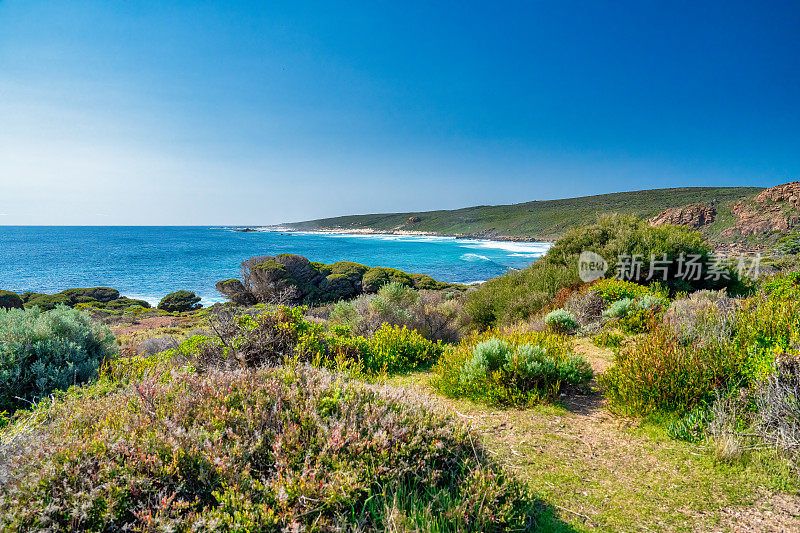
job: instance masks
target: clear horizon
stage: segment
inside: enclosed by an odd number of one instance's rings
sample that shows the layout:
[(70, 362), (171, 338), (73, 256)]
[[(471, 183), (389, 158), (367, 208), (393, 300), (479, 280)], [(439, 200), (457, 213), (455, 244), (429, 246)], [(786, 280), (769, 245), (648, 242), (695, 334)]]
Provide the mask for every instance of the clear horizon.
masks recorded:
[(501, 7), (471, 2), (455, 6), (318, 4), (267, 6), (249, 2), (173, 2), (166, 6), (140, 2), (0, 2), (0, 225), (264, 225), (361, 213), (423, 211), (574, 197), (654, 188), (720, 186), (771, 186), (800, 178), (800, 30), (800, 7), (790, 2), (701, 5), (685, 2), (662, 5), (627, 2), (612, 5), (507, 3)]

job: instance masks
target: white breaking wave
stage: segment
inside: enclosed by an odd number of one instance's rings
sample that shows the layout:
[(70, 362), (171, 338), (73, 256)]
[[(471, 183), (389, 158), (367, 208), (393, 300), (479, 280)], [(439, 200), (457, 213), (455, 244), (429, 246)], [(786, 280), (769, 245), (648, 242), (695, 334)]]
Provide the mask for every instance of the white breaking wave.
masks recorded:
[(460, 256), (461, 261), (462, 260), (471, 262), (476, 261), (490, 261), (490, 259), (486, 256), (481, 255), (472, 253), (467, 253)]
[(546, 242), (523, 242), (468, 239), (458, 239), (453, 236), (423, 235), (391, 234), (379, 233), (341, 232), (331, 231), (294, 231), (290, 233), (310, 235), (323, 235), (341, 238), (359, 238), (406, 242), (445, 242), (449, 243), (456, 242), (463, 248), (494, 249), (512, 252), (512, 257), (516, 254), (530, 254), (518, 256), (523, 257), (537, 257), (543, 255), (553, 244)]
[(538, 242), (523, 242), (501, 241), (490, 241), (468, 240), (463, 240), (461, 246), (465, 248), (484, 249), (494, 249), (512, 252), (511, 255), (520, 253), (527, 254), (534, 254), (543, 255), (552, 245), (552, 243)]

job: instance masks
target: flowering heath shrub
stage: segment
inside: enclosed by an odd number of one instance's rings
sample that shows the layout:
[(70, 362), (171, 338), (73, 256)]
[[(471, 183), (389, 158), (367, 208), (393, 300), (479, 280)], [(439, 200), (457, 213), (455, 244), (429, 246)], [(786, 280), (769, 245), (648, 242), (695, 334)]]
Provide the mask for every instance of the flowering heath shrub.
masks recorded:
[(28, 445), (14, 449), (11, 478), (0, 488), (0, 530), (11, 532), (42, 530), (87, 531), (299, 531), (388, 530), (393, 524), (405, 523), (409, 530), (427, 530), (435, 523), (459, 531), (493, 531), (532, 530), (536, 504), (527, 487), (504, 472), (459, 422), (440, 414), (401, 391), (340, 381), (326, 372), (299, 364), (280, 369), (210, 370), (203, 374), (173, 371), (169, 380), (146, 378), (106, 394), (68, 395), (64, 401), (40, 407), (44, 422)]

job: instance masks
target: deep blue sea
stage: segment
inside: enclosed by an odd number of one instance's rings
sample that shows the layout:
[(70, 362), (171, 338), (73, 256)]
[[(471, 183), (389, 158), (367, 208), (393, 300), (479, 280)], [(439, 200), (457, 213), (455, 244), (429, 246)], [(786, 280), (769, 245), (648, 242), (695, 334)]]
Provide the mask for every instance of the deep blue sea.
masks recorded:
[(430, 275), (437, 280), (466, 283), (485, 280), (502, 274), (510, 268), (521, 268), (530, 264), (550, 247), (548, 243), (524, 243), (466, 240), (444, 237), (324, 233), (238, 232), (224, 228), (194, 227), (20, 227), (0, 226), (0, 289), (18, 292), (30, 291), (52, 293), (75, 287), (106, 286), (118, 289), (123, 295), (156, 303), (167, 293), (180, 289), (195, 291), (208, 304), (223, 300), (213, 287), (217, 281), (239, 276), (239, 264), (251, 256), (296, 253), (324, 263), (348, 260), (372, 266), (386, 266)]

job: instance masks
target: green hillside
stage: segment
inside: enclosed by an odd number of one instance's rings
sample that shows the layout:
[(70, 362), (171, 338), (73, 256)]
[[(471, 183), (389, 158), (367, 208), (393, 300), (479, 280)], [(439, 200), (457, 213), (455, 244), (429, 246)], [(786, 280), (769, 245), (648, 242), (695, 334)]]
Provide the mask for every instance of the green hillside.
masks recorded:
[(327, 230), (331, 229), (391, 231), (402, 230), (428, 232), (454, 235), (465, 234), (479, 234), (486, 237), (494, 236), (523, 237), (542, 239), (552, 239), (558, 237), (567, 229), (595, 221), (598, 214), (609, 212), (634, 214), (648, 219), (666, 209), (698, 202), (713, 203), (723, 212), (730, 212), (730, 206), (742, 197), (755, 195), (764, 189), (753, 187), (691, 187), (624, 192), (557, 200), (534, 201), (517, 204), (493, 206), (478, 206), (459, 209), (422, 212), (354, 215), (285, 224), (280, 227), (295, 230)]

